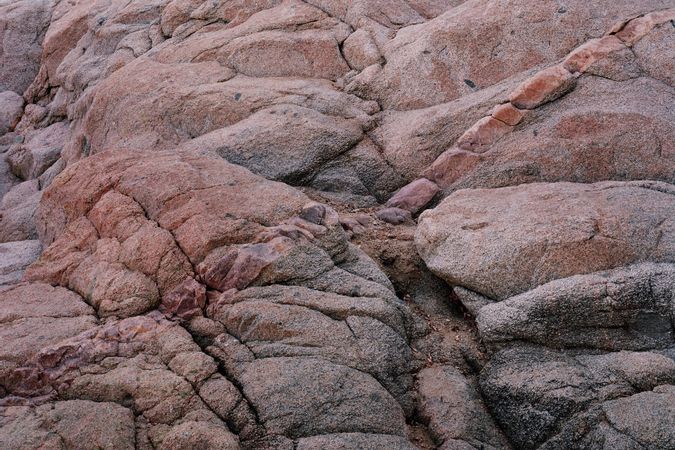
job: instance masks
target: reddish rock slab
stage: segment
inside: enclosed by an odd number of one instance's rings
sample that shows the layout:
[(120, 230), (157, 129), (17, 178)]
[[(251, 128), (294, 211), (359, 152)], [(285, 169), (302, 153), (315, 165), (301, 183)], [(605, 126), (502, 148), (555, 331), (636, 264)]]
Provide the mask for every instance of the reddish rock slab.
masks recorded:
[(492, 111), (491, 114), (492, 117), (508, 125), (513, 126), (517, 125), (522, 120), (526, 113), (526, 111), (517, 108), (510, 103), (505, 103), (495, 107)]
[(420, 178), (403, 187), (387, 201), (386, 206), (391, 207), (404, 209), (414, 214), (418, 212), (426, 206), (435, 196), (439, 191), (439, 187), (433, 182), (425, 178)]
[(616, 36), (611, 35), (600, 38), (591, 40), (582, 45), (569, 54), (562, 64), (569, 72), (574, 73), (576, 72), (583, 73), (593, 64), (599, 60), (607, 57), (610, 53), (624, 50), (627, 46)]
[(616, 21), (672, 6), (668, 0), (619, 0), (611, 2), (591, 2), (584, 0), (567, 0), (564, 5), (550, 0), (534, 2), (527, 0), (514, 0), (507, 2), (496, 2), (492, 0), (471, 0), (463, 3), (426, 22), (398, 30), (395, 37), (381, 46), (386, 64), (369, 66), (379, 69), (375, 73), (364, 71), (356, 77), (352, 87), (364, 98), (377, 99), (383, 109), (410, 110), (436, 105), (471, 94), (477, 88), (484, 89), (528, 69), (555, 63), (587, 39), (601, 37)]
[(478, 121), (461, 136), (457, 141), (455, 145), (461, 149), (477, 153), (481, 153), (485, 151), (500, 138), (511, 131), (513, 127), (500, 120), (495, 119), (491, 116), (482, 118)]
[(628, 46), (632, 46), (635, 44), (646, 35), (655, 27), (663, 23), (670, 21), (675, 20), (675, 8), (667, 9), (666, 10), (656, 11), (634, 19), (628, 22), (621, 30), (616, 33), (616, 36)]
[(364, 29), (359, 29), (350, 35), (344, 42), (342, 51), (347, 62), (352, 69), (362, 70), (371, 65), (379, 63), (382, 59), (380, 52), (375, 42), (368, 31)]
[(671, 87), (675, 87), (675, 35), (671, 21), (657, 26), (631, 48), (632, 52), (636, 57), (637, 63), (641, 69), (651, 77), (667, 84)]
[(576, 81), (575, 76), (571, 73), (562, 65), (556, 65), (543, 70), (527, 80), (523, 83), (510, 95), (509, 99), (514, 106), (520, 109), (533, 109), (552, 101), (562, 96), (574, 88)]
[(223, 61), (239, 73), (249, 76), (260, 77), (286, 77), (319, 78), (335, 80), (347, 73), (350, 69), (341, 54), (336, 39), (328, 33), (312, 30), (298, 32), (264, 31), (236, 39), (219, 51), (219, 60)]
[[(637, 63), (621, 59), (614, 62), (624, 67), (614, 73), (628, 78), (609, 79), (604, 77), (580, 77), (575, 89), (560, 99), (528, 112), (527, 118), (479, 157), (448, 152), (455, 158), (451, 163), (445, 160), (449, 154), (443, 154), (424, 175), (431, 179), (448, 192), (469, 188), (491, 188), (528, 183), (565, 181), (591, 183), (607, 180), (658, 180), (675, 184), (675, 116), (671, 106), (675, 100), (673, 89), (665, 83), (646, 76), (635, 78), (633, 69)], [(663, 49), (668, 48), (668, 43), (655, 38), (649, 47), (653, 54), (649, 61), (658, 61), (654, 66), (645, 58), (639, 63), (666, 82), (670, 73)], [(643, 44), (656, 35), (656, 30), (634, 47), (633, 50), (641, 59)], [(446, 173), (449, 185), (438, 177)], [(450, 171), (456, 165), (463, 170)], [(633, 53), (627, 49), (628, 55), (635, 60)], [(670, 37), (674, 34), (669, 30), (665, 30)], [(597, 62), (589, 70), (599, 67)], [(460, 156), (467, 159), (459, 163)]]
[(174, 316), (182, 320), (188, 320), (194, 317), (201, 316), (206, 305), (206, 290), (204, 286), (196, 281), (192, 278), (188, 278), (162, 299), (159, 310), (170, 317)]
[(422, 174), (435, 181), (439, 187), (444, 188), (449, 186), (464, 175), (469, 172), (482, 160), (482, 156), (478, 154), (453, 147), (441, 154), (427, 170)]
[(93, 309), (85, 303), (81, 297), (69, 290), (40, 283), (24, 283), (0, 288), (0, 385), (7, 390), (10, 382), (9, 375), (13, 370), (24, 365), (44, 348), (76, 335), (95, 326), (96, 322)]
[(533, 183), (496, 189), (467, 189), (454, 192), (435, 209), (425, 211), (420, 217), (415, 239), (417, 249), (429, 268), (451, 284), (463, 286), (492, 299), (503, 299), (527, 291), (552, 280), (614, 268), (645, 261), (675, 262), (675, 222), (672, 212), (675, 207), (675, 186), (662, 182), (636, 181), (632, 182), (607, 182), (591, 184), (573, 183)]

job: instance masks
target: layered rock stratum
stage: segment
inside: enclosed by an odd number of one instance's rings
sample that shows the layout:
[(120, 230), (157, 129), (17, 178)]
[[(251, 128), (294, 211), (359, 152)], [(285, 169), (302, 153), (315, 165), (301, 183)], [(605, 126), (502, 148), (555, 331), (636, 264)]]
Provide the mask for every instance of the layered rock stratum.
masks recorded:
[(0, 448), (5, 449), (671, 449), (675, 448), (675, 5), (674, 0), (390, 0), (0, 0)]

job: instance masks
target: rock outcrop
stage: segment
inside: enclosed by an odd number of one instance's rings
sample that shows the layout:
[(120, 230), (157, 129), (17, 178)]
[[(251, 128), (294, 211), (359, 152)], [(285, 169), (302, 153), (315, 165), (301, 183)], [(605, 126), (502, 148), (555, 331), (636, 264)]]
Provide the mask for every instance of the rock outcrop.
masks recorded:
[[(40, 204), (37, 226), (46, 251), (27, 271), (25, 289), (38, 289), (42, 282), (63, 286), (74, 303), (96, 312), (96, 318), (108, 320), (68, 339), (29, 345), (31, 355), (18, 355), (28, 363), (13, 369), (4, 388), (19, 404), (32, 397), (124, 403), (136, 411), (151, 445), (196, 445), (202, 438), (194, 427), (207, 427), (211, 446), (222, 441), (233, 447), (238, 441), (230, 432), (236, 432), (242, 442), (286, 442), (305, 437), (335, 433), (369, 433), (405, 437), (405, 414), (412, 409), (409, 336), (415, 332), (410, 314), (372, 262), (349, 243), (333, 209), (314, 203), (293, 188), (265, 180), (218, 158), (178, 153), (145, 153), (117, 151), (92, 156), (67, 168), (48, 188)], [(8, 303), (18, 300), (16, 290), (5, 294)], [(183, 325), (167, 321), (157, 309)], [(51, 334), (55, 323), (43, 326)], [(26, 313), (17, 312), (17, 320), (23, 320)], [(186, 438), (181, 428), (193, 430)], [(39, 337), (26, 335), (27, 343)]]
[(0, 0), (0, 448), (209, 449), (675, 449), (675, 65), (675, 6), (671, 0), (559, 1), (493, 0)]

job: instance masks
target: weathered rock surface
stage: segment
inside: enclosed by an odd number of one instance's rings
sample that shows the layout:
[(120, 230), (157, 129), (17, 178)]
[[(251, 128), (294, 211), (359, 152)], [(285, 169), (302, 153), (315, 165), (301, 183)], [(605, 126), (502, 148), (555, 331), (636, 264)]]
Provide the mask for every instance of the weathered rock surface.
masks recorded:
[(51, 9), (51, 2), (47, 0), (24, 1), (20, 0), (3, 0), (0, 5), (0, 92), (9, 90), (21, 95), (30, 84), (40, 68), (41, 44), (46, 28), (49, 24)]
[(23, 241), (8, 242), (0, 244), (0, 285), (11, 284), (20, 281), (26, 268), (38, 258), (41, 252), (41, 243), (37, 240), (25, 240)]
[(487, 448), (492, 449), (508, 447), (507, 441), (495, 424), (473, 388), (458, 370), (450, 366), (439, 366), (422, 370), (418, 375), (420, 402), (420, 415), (429, 422), (429, 427), (439, 447), (443, 449), (464, 448)]
[(569, 183), (540, 184), (536, 183), (497, 189), (460, 190), (449, 196), (435, 209), (422, 213), (416, 237), (418, 250), (430, 269), (450, 283), (463, 286), (490, 298), (500, 300), (522, 293), (552, 280), (609, 269), (644, 261), (671, 263), (675, 260), (675, 224), (672, 212), (675, 207), (675, 188), (670, 184), (655, 182), (604, 182), (590, 185)]
[[(32, 347), (27, 364), (12, 369), (5, 390), (17, 398), (36, 396), (118, 403), (141, 412), (148, 441), (172, 448), (198, 444), (202, 433), (179, 431), (203, 427), (210, 437), (206, 448), (237, 445), (230, 431), (251, 444), (337, 433), (370, 433), (406, 437), (405, 416), (412, 411), (409, 334), (414, 332), (411, 316), (372, 261), (348, 242), (334, 210), (313, 202), (291, 187), (265, 180), (216, 156), (197, 156), (187, 153), (117, 151), (93, 156), (67, 168), (45, 191), (36, 222), (46, 251), (27, 271), (26, 279), (61, 285), (83, 296), (65, 290), (85, 308), (93, 307), (98, 317), (113, 318), (69, 339)], [(156, 307), (191, 331), (164, 319)], [(26, 284), (26, 290), (46, 285)], [(193, 426), (186, 425), (188, 419), (199, 422)]]
[[(673, 89), (653, 79), (643, 77), (621, 81), (597, 77), (584, 77), (579, 80), (574, 91), (559, 100), (530, 112), (517, 128), (483, 148), (478, 162), (454, 174), (440, 172), (447, 192), (465, 188), (499, 187), (524, 183), (565, 181), (587, 183), (605, 180), (659, 180), (675, 183), (675, 150), (671, 137), (675, 135), (673, 110), (670, 106), (675, 98)], [(650, 108), (643, 107), (647, 98)]]
[(14, 185), (4, 196), (0, 202), (0, 242), (5, 242), (36, 239), (37, 235), (34, 218), (38, 204), (43, 193), (39, 189), (39, 181), (34, 179)]
[(78, 400), (69, 400), (36, 407), (20, 406), (0, 407), (1, 414), (0, 425), (4, 433), (0, 434), (0, 443), (6, 448), (81, 448), (91, 447), (105, 449), (135, 449), (135, 432), (133, 411), (115, 403)]
[(403, 209), (409, 211), (414, 214), (424, 208), (436, 195), (439, 191), (438, 187), (435, 183), (423, 178), (415, 181), (409, 184), (400, 190), (388, 200), (386, 206), (390, 207)]
[(675, 267), (671, 264), (638, 264), (627, 268), (585, 275), (578, 275), (553, 281), (502, 302), (487, 304), (477, 312), (477, 322), (482, 336), (489, 343), (501, 343), (516, 340), (523, 340), (556, 347), (587, 347), (608, 350), (644, 350), (668, 347), (674, 342), (672, 322), (675, 303)]
[[(63, 148), (69, 137), (69, 132), (68, 125), (63, 122), (58, 122), (47, 127), (25, 133), (24, 143), (16, 144), (10, 147), (6, 157), (13, 174), (24, 180), (29, 180), (38, 178), (57, 162), (60, 157)], [(43, 183), (45, 188), (47, 183)]]
[(23, 111), (24, 102), (21, 96), (12, 91), (0, 92), (0, 135), (13, 130), (19, 122)]
[(668, 448), (674, 443), (672, 431), (672, 385), (675, 381), (675, 362), (670, 358), (657, 353), (641, 352), (620, 352), (603, 355), (583, 355), (575, 356), (535, 347), (524, 347), (502, 351), (494, 356), (481, 375), (481, 389), (486, 402), (497, 420), (518, 448), (601, 448), (608, 446), (623, 448)]
[(3, 389), (8, 389), (12, 371), (20, 367), (36, 355), (43, 347), (56, 344), (63, 340), (95, 326), (96, 320), (93, 310), (83, 302), (79, 296), (63, 288), (40, 283), (12, 285), (0, 288), (0, 344), (0, 369)]
[(672, 0), (615, 1), (435, 0), (130, 0), (0, 0), (0, 448), (270, 448), (274, 449), (673, 448), (675, 260), (674, 10)]
[(545, 1), (534, 4), (528, 1), (498, 2), (487, 0), (470, 0), (423, 24), (407, 27), (397, 33), (395, 38), (387, 43), (383, 52), (386, 64), (366, 69), (350, 85), (351, 90), (369, 98), (377, 99), (386, 109), (415, 109), (450, 101), (471, 92), (475, 88), (485, 88), (529, 68), (558, 60), (590, 37), (600, 37), (616, 22), (625, 18), (673, 6), (667, 1), (649, 1), (637, 3), (630, 1), (618, 1), (611, 4), (586, 2), (579, 0), (569, 1), (563, 6), (554, 1)]

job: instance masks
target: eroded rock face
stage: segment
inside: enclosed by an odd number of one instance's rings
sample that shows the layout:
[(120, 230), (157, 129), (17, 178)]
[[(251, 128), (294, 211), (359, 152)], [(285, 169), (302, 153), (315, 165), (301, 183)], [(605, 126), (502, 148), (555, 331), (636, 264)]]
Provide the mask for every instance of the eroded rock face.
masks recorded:
[(481, 375), (481, 389), (495, 416), (517, 448), (556, 448), (562, 445), (578, 448), (608, 445), (667, 448), (673, 443), (672, 428), (668, 425), (672, 416), (672, 406), (667, 403), (672, 397), (672, 386), (675, 373), (675, 363), (671, 358), (655, 353), (621, 352), (604, 355), (586, 355), (574, 356), (534, 347), (506, 350), (495, 355)]
[(20, 281), (23, 276), (25, 269), (39, 257), (42, 249), (41, 243), (37, 240), (26, 240), (20, 241), (8, 242), (0, 244), (0, 285), (11, 284)]
[[(212, 448), (234, 448), (239, 440), (259, 445), (334, 433), (369, 433), (405, 437), (405, 418), (412, 410), (409, 337), (414, 330), (410, 314), (371, 260), (348, 242), (334, 210), (313, 202), (291, 187), (267, 181), (221, 159), (184, 153), (128, 152), (118, 151), (92, 156), (66, 169), (46, 190), (40, 206), (38, 225), (46, 251), (27, 271), (25, 289), (37, 289), (40, 280), (64, 286), (74, 302), (108, 320), (101, 324), (89, 323), (88, 330), (32, 347), (24, 365), (8, 367), (6, 390), (18, 405), (32, 397), (120, 403), (142, 414), (135, 421), (152, 444), (174, 449), (197, 444)], [(184, 326), (166, 320), (156, 308)]]
[(502, 302), (489, 303), (477, 311), (477, 321), (482, 335), (488, 342), (499, 343), (520, 339), (558, 347), (589, 347), (610, 350), (645, 350), (670, 346), (674, 340), (672, 326), (673, 317), (675, 272), (674, 264), (651, 264), (647, 263), (585, 275), (578, 275), (553, 281)]
[[(643, 77), (621, 81), (596, 77), (580, 78), (574, 91), (557, 101), (529, 113), (521, 125), (483, 149), (478, 163), (453, 176), (444, 176), (444, 187), (449, 192), (463, 188), (484, 187), (497, 187), (542, 181), (547, 182), (566, 181), (588, 183), (610, 179), (619, 180), (660, 180), (671, 183), (675, 182), (675, 151), (670, 136), (674, 135), (672, 102), (675, 98), (671, 88), (656, 80)], [(647, 98), (650, 108), (643, 107)]]
[(16, 184), (4, 195), (0, 204), (0, 242), (6, 242), (37, 239), (37, 234), (34, 217), (43, 192), (39, 190), (39, 181), (35, 179)]
[(497, 427), (471, 385), (458, 370), (450, 366), (439, 366), (422, 370), (418, 376), (421, 416), (429, 422), (429, 427), (441, 449), (463, 448), (467, 444), (472, 447), (499, 448), (508, 447), (508, 442)]
[(669, 0), (626, 1), (364, 0), (240, 0), (64, 1), (0, 0), (0, 437), (1, 448), (261, 448), (266, 449), (673, 448), (675, 238), (674, 234), (673, 5)]
[(50, 405), (42, 405), (37, 407), (19, 406), (0, 407), (2, 413), (0, 443), (9, 448), (26, 448), (51, 447), (80, 448), (86, 441), (86, 445), (104, 449), (134, 449), (135, 440), (134, 415), (132, 410), (111, 402), (98, 402), (78, 400), (56, 402)]
[(0, 288), (0, 304), (2, 319), (1, 339), (2, 343), (0, 361), (2, 376), (2, 389), (9, 389), (11, 374), (33, 357), (45, 346), (56, 344), (67, 338), (94, 327), (96, 322), (93, 309), (84, 303), (80, 297), (72, 292), (60, 287), (55, 287), (42, 283), (13, 285)]
[(0, 135), (1, 135), (13, 130), (19, 122), (23, 112), (24, 101), (21, 96), (12, 91), (0, 92)]

